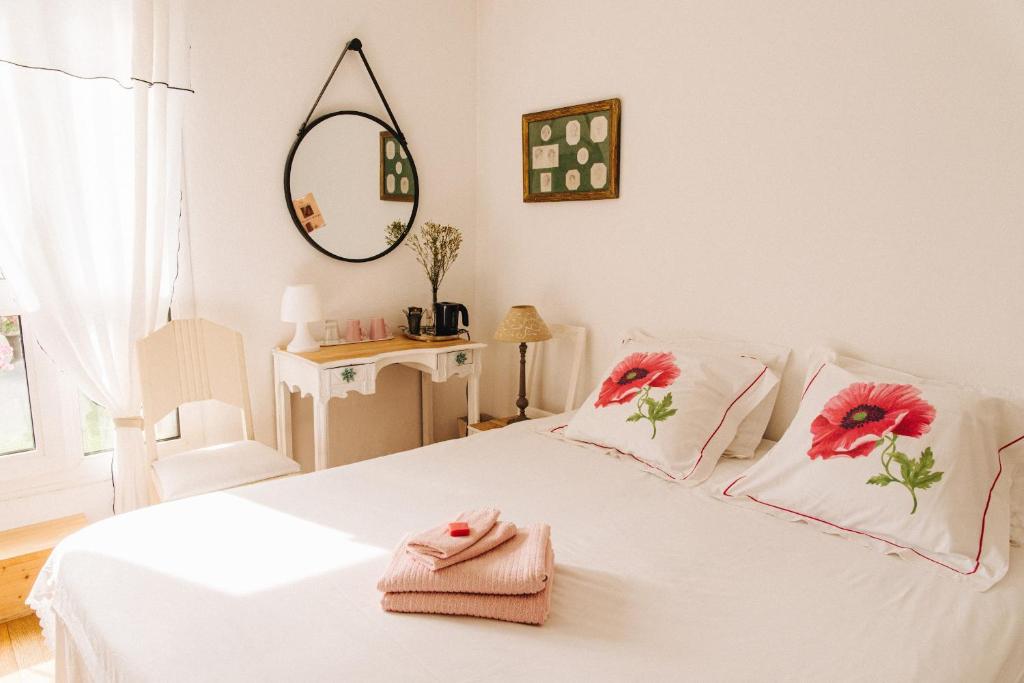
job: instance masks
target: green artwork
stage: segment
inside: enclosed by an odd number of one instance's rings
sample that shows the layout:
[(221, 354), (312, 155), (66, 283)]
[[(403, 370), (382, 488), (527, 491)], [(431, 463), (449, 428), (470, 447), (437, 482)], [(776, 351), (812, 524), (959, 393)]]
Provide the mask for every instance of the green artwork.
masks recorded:
[(617, 196), (619, 103), (617, 99), (586, 105), (580, 105), (526, 115), (523, 119), (524, 201), (540, 201), (613, 198)]
[(380, 134), (380, 199), (386, 201), (399, 201), (412, 202), (415, 194), (415, 181), (410, 164), (405, 151), (394, 136), (383, 130)]

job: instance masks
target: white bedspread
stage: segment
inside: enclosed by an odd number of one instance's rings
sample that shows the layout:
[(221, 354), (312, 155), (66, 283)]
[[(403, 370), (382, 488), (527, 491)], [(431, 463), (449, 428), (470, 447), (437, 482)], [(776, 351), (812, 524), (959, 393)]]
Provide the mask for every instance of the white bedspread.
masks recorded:
[[(60, 545), (33, 592), (43, 619), (59, 615), (82, 663), (101, 681), (323, 681), (353, 680), (538, 681), (616, 680), (1018, 681), (1024, 673), (1024, 552), (1014, 548), (1009, 576), (984, 594), (898, 558), (878, 555), (855, 543), (719, 501), (645, 473), (635, 463), (584, 450), (535, 433), (535, 422), (310, 475), (169, 503), (94, 524)], [(464, 509), (492, 505), (515, 523), (550, 522), (557, 565), (551, 616), (542, 628), (476, 619), (383, 613), (374, 585), (401, 534), (435, 524)], [(723, 461), (710, 485), (746, 468), (750, 462)]]

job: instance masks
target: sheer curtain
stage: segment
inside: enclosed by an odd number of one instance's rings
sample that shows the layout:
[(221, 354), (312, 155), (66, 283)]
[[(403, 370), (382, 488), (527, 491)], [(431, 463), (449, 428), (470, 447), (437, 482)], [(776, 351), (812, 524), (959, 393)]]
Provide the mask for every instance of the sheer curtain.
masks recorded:
[(143, 446), (135, 342), (165, 322), (175, 275), (181, 195), (181, 136), (183, 107), (188, 95), (187, 53), (182, 2), (174, 0), (35, 0), (5, 4), (0, 12), (0, 118), (0, 266), (24, 298), (35, 300), (39, 310), (29, 318), (46, 353), (79, 383), (85, 395), (108, 409), (115, 422), (115, 509), (121, 513), (146, 504), (148, 469)]

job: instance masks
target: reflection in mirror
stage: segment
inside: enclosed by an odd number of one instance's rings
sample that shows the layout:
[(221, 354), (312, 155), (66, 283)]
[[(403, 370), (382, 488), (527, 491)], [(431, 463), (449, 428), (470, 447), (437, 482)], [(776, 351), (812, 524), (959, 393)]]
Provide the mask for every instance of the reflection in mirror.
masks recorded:
[(356, 114), (340, 113), (315, 122), (298, 144), (291, 163), (288, 188), (295, 218), (308, 238), (330, 255), (349, 260), (368, 260), (381, 255), (404, 237), (415, 210), (415, 199), (418, 191), (415, 169), (408, 152), (389, 131), (373, 119)]

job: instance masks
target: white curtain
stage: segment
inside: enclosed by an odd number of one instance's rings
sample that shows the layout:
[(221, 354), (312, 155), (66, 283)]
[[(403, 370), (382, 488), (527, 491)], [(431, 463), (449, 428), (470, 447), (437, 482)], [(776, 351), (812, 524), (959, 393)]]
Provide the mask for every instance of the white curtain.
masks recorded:
[(115, 509), (121, 513), (146, 504), (148, 470), (138, 418), (141, 409), (135, 343), (166, 321), (176, 267), (181, 189), (181, 130), (188, 78), (183, 6), (175, 0), (33, 0), (0, 4), (0, 110), (0, 267), (24, 298), (34, 298), (39, 310), (29, 318), (46, 353), (79, 383), (84, 394), (109, 410), (115, 421)]

